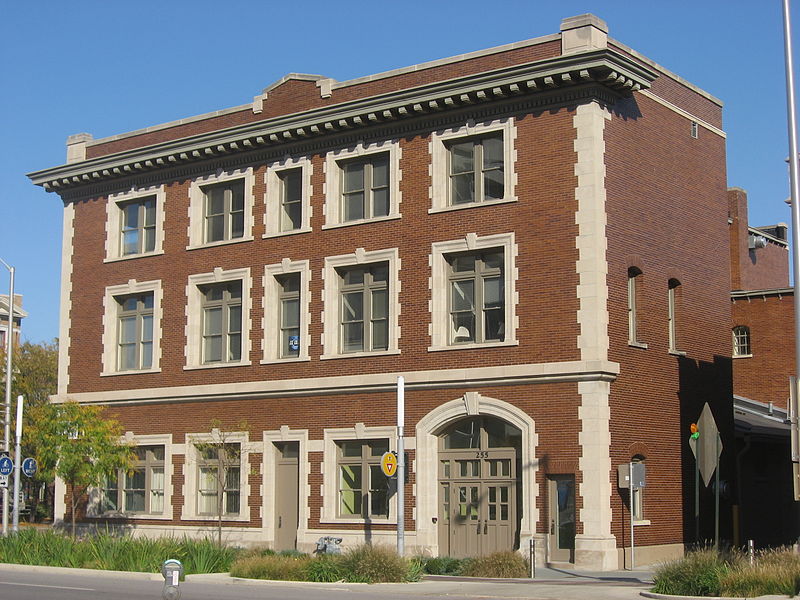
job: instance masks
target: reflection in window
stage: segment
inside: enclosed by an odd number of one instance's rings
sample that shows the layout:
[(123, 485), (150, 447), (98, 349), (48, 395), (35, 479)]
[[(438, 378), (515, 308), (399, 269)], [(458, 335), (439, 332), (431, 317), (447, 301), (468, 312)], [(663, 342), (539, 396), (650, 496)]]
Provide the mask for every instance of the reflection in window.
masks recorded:
[(505, 301), (504, 256), (502, 251), (491, 250), (486, 252), (457, 254), (446, 257), (449, 268), (449, 309), (451, 325), (450, 344), (479, 343), (493, 341), (503, 341), (505, 337)]

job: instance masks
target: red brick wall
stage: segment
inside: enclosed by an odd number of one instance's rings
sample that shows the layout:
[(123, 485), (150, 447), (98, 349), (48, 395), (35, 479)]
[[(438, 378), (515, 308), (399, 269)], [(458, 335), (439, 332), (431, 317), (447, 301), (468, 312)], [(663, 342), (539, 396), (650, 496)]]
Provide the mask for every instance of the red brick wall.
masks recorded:
[(741, 299), (734, 299), (732, 326), (743, 325), (749, 326), (752, 358), (737, 358), (733, 360), (734, 390), (737, 395), (765, 403), (772, 402), (778, 407), (786, 409), (789, 392), (789, 376), (795, 375), (794, 330), (794, 321), (793, 294), (771, 295)]
[[(727, 255), (714, 250), (726, 247), (728, 237), (724, 139), (702, 129), (697, 140), (691, 137), (689, 120), (641, 94), (635, 94), (635, 104), (629, 101), (606, 125), (607, 208), (610, 359), (620, 363), (620, 374), (611, 387), (612, 479), (616, 483), (616, 468), (638, 453), (646, 457), (645, 518), (652, 520), (649, 526), (636, 528), (637, 544), (680, 543), (685, 533), (685, 508), (681, 502), (686, 486), (685, 431), (689, 421), (697, 418), (705, 400), (710, 401), (730, 432), (730, 384), (724, 384), (727, 360), (718, 358), (730, 355), (729, 300), (730, 278)], [(646, 349), (628, 346), (627, 271), (630, 266), (640, 267), (638, 340), (649, 345)], [(681, 281), (677, 319), (678, 347), (687, 357), (668, 353), (667, 296), (669, 278)], [(623, 494), (613, 486), (614, 533), (620, 543), (630, 544), (627, 507), (623, 508)]]

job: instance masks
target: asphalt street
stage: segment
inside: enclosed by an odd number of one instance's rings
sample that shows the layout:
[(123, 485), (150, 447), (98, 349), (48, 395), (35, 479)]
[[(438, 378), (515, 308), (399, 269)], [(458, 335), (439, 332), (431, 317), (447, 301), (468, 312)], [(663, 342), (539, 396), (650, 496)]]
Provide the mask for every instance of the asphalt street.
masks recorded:
[[(502, 599), (539, 600), (631, 600), (639, 598), (639, 592), (649, 589), (648, 572), (596, 574), (580, 574), (544, 571), (538, 579), (505, 581), (493, 580), (468, 581), (449, 578), (438, 578), (411, 584), (329, 584), (273, 582), (233, 579), (224, 574), (190, 576), (180, 585), (182, 600), (350, 600), (354, 598), (385, 600), (445, 599), (450, 600)], [(4, 600), (64, 600), (107, 599), (114, 600), (157, 599), (162, 597), (163, 579), (158, 575), (0, 564), (0, 597)]]

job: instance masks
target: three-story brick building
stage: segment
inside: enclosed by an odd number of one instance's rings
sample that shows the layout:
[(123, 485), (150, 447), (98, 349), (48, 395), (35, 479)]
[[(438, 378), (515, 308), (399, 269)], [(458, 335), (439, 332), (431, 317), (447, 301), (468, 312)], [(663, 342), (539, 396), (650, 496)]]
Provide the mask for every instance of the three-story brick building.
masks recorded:
[[(708, 401), (725, 436), (731, 433), (729, 266), (720, 248), (728, 244), (724, 135), (720, 101), (608, 36), (605, 23), (590, 14), (564, 20), (557, 34), (348, 81), (291, 73), (245, 105), (109, 138), (70, 137), (67, 164), (31, 174), (33, 182), (61, 195), (65, 208), (58, 401), (105, 404), (140, 448), (136, 471), (116, 476), (90, 496), (86, 520), (123, 520), (142, 532), (205, 532), (214, 526), (219, 485), (213, 461), (196, 444), (209, 441), (212, 418), (220, 419), (235, 460), (224, 488), (225, 531), (230, 540), (309, 550), (320, 535), (339, 534), (345, 543), (393, 543), (398, 516), (396, 495), (378, 467), (382, 452), (396, 448), (395, 401), (397, 376), (406, 380), (405, 446), (410, 463), (405, 499), (406, 547), (412, 551), (465, 557), (537, 543), (538, 556), (595, 569), (614, 569), (623, 563), (632, 503), (639, 561), (680, 553), (691, 534), (691, 468), (684, 434)], [(647, 487), (633, 495), (617, 488), (617, 466), (635, 460), (647, 464)], [(59, 514), (65, 510), (64, 487), (59, 487)]]

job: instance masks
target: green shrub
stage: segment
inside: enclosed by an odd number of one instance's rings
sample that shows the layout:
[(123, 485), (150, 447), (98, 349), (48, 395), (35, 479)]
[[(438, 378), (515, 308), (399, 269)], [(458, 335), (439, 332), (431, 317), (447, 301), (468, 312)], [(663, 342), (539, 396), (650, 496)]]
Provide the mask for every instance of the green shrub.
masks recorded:
[(657, 568), (654, 575), (654, 586), (651, 590), (656, 593), (675, 595), (702, 596), (719, 596), (721, 591), (720, 581), (731, 569), (731, 562), (736, 562), (736, 557), (722, 557), (710, 549), (706, 549), (689, 553), (685, 557), (665, 564)]
[(409, 561), (399, 556), (395, 551), (385, 547), (379, 546), (362, 545), (347, 551), (342, 557), (342, 565), (346, 574), (347, 581), (352, 582), (374, 583), (383, 582), (402, 582), (408, 580), (410, 568)]
[(482, 557), (474, 558), (464, 563), (461, 574), (473, 577), (496, 578), (524, 578), (528, 577), (528, 565), (524, 558), (518, 553), (513, 551), (504, 551), (495, 553)]
[(346, 580), (347, 576), (341, 555), (320, 555), (307, 562), (305, 566), (306, 581), (331, 583)]
[(423, 564), (425, 573), (435, 575), (460, 575), (465, 561), (461, 559), (444, 556), (438, 557), (421, 558)]
[(231, 566), (230, 575), (234, 577), (257, 579), (301, 581), (306, 580), (305, 576), (307, 563), (312, 560), (308, 557), (300, 557), (277, 555), (266, 555), (264, 556), (252, 556), (238, 560)]

